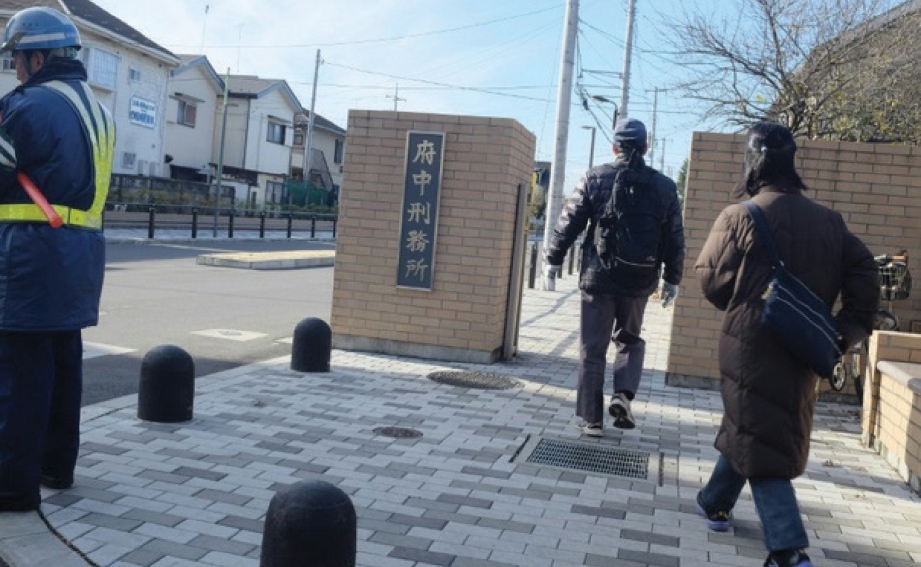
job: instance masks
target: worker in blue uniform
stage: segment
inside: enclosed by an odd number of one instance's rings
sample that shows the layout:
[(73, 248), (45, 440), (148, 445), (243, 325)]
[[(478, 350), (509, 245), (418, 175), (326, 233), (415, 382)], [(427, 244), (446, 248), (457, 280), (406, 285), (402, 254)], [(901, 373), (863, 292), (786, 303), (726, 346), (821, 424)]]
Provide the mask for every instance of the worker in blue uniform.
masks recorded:
[[(101, 228), (101, 215), (109, 189), (115, 134), (112, 118), (88, 86), (85, 67), (77, 57), (81, 42), (78, 30), (68, 16), (48, 7), (33, 7), (15, 13), (6, 25), (0, 52), (11, 55), (20, 85), (0, 99), (0, 511), (26, 511), (40, 508), (40, 484), (60, 490), (72, 486), (78, 451), (82, 382), (82, 329), (97, 324), (105, 261), (105, 243)], [(24, 177), (30, 178), (64, 224), (56, 229), (49, 221), (49, 216), (24, 189)]]

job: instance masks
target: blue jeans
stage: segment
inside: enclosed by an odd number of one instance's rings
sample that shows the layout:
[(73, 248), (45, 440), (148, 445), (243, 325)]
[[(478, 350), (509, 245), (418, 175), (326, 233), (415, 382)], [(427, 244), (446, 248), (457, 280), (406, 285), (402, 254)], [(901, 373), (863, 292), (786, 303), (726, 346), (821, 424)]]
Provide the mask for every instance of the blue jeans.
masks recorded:
[(791, 549), (806, 549), (810, 544), (801, 517), (792, 483), (788, 478), (757, 478), (747, 479), (735, 471), (727, 459), (721, 454), (709, 480), (698, 496), (698, 503), (708, 512), (729, 511), (733, 509), (746, 482), (749, 482), (756, 509), (761, 521), (764, 543), (769, 552)]

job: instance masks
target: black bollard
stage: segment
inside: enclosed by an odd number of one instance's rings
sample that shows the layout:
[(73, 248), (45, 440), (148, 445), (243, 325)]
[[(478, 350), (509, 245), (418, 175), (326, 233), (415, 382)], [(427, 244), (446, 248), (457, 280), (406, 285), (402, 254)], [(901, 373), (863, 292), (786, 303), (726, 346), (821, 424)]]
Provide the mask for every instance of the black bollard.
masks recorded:
[(356, 563), (356, 515), (354, 507), (348, 496), (340, 488), (323, 481), (301, 481), (278, 491), (272, 498), (266, 515), (261, 548), (260, 567), (354, 567)]
[(294, 331), (292, 346), (291, 370), (303, 372), (326, 372), (330, 371), (331, 343), (331, 331), (329, 325), (321, 319), (315, 318), (307, 318), (298, 323)]
[(178, 346), (170, 345), (160, 345), (147, 352), (142, 361), (138, 398), (138, 416), (141, 420), (165, 423), (187, 421), (192, 419), (194, 394), (194, 363), (190, 355)]

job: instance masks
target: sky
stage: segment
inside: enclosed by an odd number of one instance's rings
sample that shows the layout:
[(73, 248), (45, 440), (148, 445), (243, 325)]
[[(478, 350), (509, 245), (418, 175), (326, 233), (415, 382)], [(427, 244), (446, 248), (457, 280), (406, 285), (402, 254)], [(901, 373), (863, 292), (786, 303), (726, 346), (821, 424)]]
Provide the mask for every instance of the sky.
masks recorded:
[[(205, 54), (219, 74), (243, 74), (286, 81), (305, 108), (310, 109), (318, 49), (322, 61), (317, 74), (315, 108), (317, 113), (345, 129), (349, 110), (393, 110), (513, 118), (537, 137), (536, 161), (553, 161), (566, 0), (294, 0), (92, 0), (174, 54)], [(620, 104), (624, 63), (628, 0), (580, 0), (578, 47), (573, 82), (590, 96), (602, 96), (613, 104), (589, 99), (587, 111), (579, 94), (573, 92), (570, 111), (564, 193), (569, 193), (591, 161), (596, 165), (612, 159), (610, 138), (614, 107)], [(688, 154), (692, 131), (709, 129), (700, 120), (701, 113), (672, 87), (683, 69), (672, 62), (657, 37), (670, 32), (665, 24), (679, 4), (673, 0), (636, 0), (634, 47), (631, 57), (628, 112), (656, 131), (651, 165), (674, 177)], [(595, 126), (594, 153), (591, 149), (592, 130)]]

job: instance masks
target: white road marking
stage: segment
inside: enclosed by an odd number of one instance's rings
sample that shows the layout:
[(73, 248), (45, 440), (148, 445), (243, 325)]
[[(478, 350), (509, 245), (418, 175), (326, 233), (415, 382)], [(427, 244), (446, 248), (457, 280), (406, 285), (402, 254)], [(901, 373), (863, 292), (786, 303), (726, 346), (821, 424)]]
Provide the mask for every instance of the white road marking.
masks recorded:
[(85, 360), (108, 355), (118, 355), (137, 351), (133, 349), (98, 343), (84, 342), (83, 345), (84, 350), (83, 355), (83, 359)]

